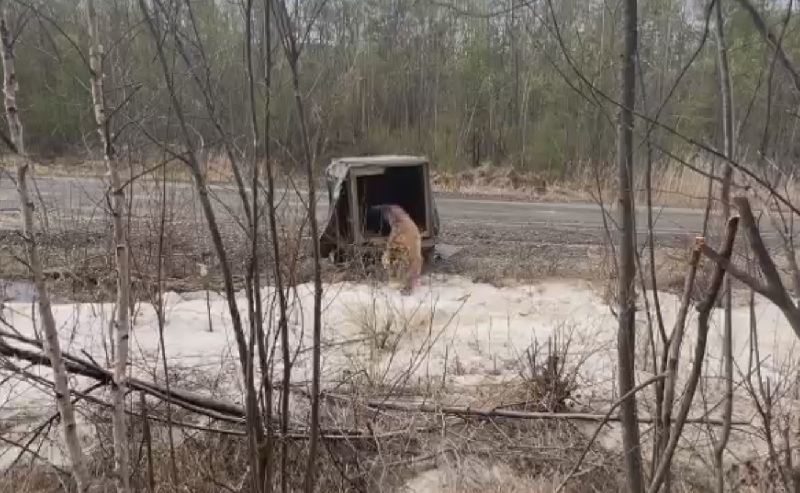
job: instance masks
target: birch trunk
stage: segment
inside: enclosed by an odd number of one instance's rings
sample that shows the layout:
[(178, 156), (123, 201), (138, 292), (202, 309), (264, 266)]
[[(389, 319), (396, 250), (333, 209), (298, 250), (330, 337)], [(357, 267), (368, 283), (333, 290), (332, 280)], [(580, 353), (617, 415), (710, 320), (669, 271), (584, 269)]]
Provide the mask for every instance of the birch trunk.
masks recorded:
[(109, 122), (106, 116), (106, 105), (103, 88), (104, 71), (102, 67), (103, 57), (102, 45), (100, 41), (97, 15), (94, 0), (87, 0), (86, 4), (88, 28), (90, 40), (89, 57), (93, 105), (97, 128), (103, 148), (103, 155), (110, 179), (113, 197), (112, 201), (117, 272), (117, 294), (115, 348), (113, 399), (113, 431), (115, 462), (115, 474), (118, 492), (130, 492), (130, 479), (127, 441), (125, 405), (124, 399), (127, 387), (126, 376), (129, 348), (129, 320), (130, 282), (129, 259), (126, 236), (123, 221), (125, 202), (114, 151)]
[(24, 145), (23, 130), (16, 103), (17, 81), (15, 67), (14, 38), (7, 25), (5, 5), (1, 3), (2, 13), (0, 20), (0, 36), (3, 48), (4, 104), (10, 139), (16, 148), (11, 157), (16, 169), (17, 187), (23, 221), (23, 231), (28, 259), (39, 298), (38, 309), (45, 336), (43, 343), (44, 350), (52, 365), (56, 399), (62, 425), (62, 431), (78, 492), (87, 491), (89, 484), (83, 452), (78, 435), (74, 409), (71, 401), (67, 374), (61, 351), (56, 324), (52, 310), (34, 233), (34, 204), (29, 194), (27, 183), (27, 175), (30, 164), (27, 158)]

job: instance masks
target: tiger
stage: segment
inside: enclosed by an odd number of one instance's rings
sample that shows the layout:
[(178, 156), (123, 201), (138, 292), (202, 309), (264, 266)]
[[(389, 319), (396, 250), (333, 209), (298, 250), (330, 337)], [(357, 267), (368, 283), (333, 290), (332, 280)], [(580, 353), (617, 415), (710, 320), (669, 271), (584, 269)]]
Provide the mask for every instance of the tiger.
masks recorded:
[(399, 281), (402, 286), (401, 293), (410, 294), (419, 284), (419, 279), (423, 264), (421, 235), (419, 229), (413, 220), (401, 206), (394, 204), (383, 204), (371, 207), (380, 212), (384, 220), (389, 223), (391, 229), (381, 260), (382, 266), (392, 280)]

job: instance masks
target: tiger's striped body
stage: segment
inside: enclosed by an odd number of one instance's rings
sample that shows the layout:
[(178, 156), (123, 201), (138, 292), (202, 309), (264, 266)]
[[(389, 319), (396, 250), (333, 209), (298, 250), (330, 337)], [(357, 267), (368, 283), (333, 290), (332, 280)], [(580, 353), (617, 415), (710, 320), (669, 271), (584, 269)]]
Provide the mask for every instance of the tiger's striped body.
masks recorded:
[(380, 211), (384, 219), (390, 224), (391, 229), (382, 258), (382, 265), (392, 280), (400, 282), (404, 293), (410, 293), (418, 284), (423, 262), (421, 235), (419, 229), (413, 220), (403, 208), (397, 205), (391, 204), (387, 205), (373, 206)]

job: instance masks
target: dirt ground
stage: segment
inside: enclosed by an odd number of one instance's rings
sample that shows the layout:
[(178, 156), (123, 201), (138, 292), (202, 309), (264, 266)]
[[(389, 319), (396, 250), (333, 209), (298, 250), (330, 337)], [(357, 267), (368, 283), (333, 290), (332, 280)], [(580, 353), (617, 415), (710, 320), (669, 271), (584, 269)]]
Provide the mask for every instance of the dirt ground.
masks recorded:
[[(614, 279), (612, 250), (603, 231), (533, 226), (509, 226), (464, 222), (444, 224), (439, 241), (441, 253), (425, 274), (459, 274), (475, 281), (501, 285), (542, 281), (556, 278), (590, 280), (603, 290)], [(220, 271), (213, 247), (203, 224), (176, 222), (168, 225), (160, 248), (165, 254), (160, 277), (156, 260), (159, 250), (158, 227), (147, 221), (132, 221), (130, 235), (133, 273), (136, 280), (137, 298), (145, 298), (158, 292), (158, 278), (163, 279), (162, 289), (180, 292), (205, 289), (222, 290)], [(37, 237), (44, 258), (46, 274), (57, 300), (72, 301), (108, 299), (114, 291), (115, 278), (111, 231), (102, 220), (78, 225), (64, 222), (51, 226), (51, 233)], [(657, 237), (655, 260), (658, 288), (674, 292), (682, 287), (689, 250), (694, 239), (687, 236), (662, 236)], [(313, 273), (309, 238), (299, 241), (295, 236), (281, 241), (285, 277), (296, 283), (311, 281)], [(25, 263), (24, 242), (17, 232), (6, 230), (0, 233), (0, 279), (30, 279)], [(250, 251), (249, 239), (231, 221), (221, 221), (222, 232), (238, 289), (242, 288)], [(383, 274), (377, 266), (336, 266), (326, 259), (322, 262), (324, 280), (354, 280)], [(649, 273), (650, 269), (644, 236), (640, 236), (643, 270)], [(263, 266), (271, 266), (270, 250), (264, 247)], [(201, 263), (208, 271), (206, 278), (201, 275)]]

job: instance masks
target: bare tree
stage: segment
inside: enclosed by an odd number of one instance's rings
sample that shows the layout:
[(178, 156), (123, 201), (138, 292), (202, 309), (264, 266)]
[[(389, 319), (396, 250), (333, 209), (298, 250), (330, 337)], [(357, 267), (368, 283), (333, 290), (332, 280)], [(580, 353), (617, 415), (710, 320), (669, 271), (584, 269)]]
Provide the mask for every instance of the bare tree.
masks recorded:
[[(259, 447), (263, 442), (264, 429), (258, 405), (258, 400), (252, 379), (248, 377), (253, 357), (236, 300), (232, 269), (217, 219), (211, 203), (207, 182), (202, 172), (197, 153), (197, 148), (192, 138), (185, 112), (178, 99), (178, 92), (163, 45), (163, 33), (160, 33), (155, 17), (158, 12), (167, 15), (167, 11), (161, 1), (154, 2), (158, 10), (152, 13), (145, 0), (139, 0), (138, 4), (154, 43), (158, 61), (166, 87), (166, 91), (177, 121), (180, 132), (179, 136), (185, 148), (185, 156), (181, 156), (181, 160), (187, 165), (195, 186), (213, 245), (222, 273), (225, 295), (235, 337), (241, 370), (246, 383), (245, 395), (246, 405), (246, 419), (248, 431), (254, 438), (249, 441), (250, 477), (256, 492), (261, 491), (259, 479), (265, 477), (261, 469), (263, 462), (259, 456), (266, 452)], [(167, 29), (174, 41), (179, 38), (177, 19), (167, 16), (165, 20)], [(241, 186), (239, 191), (243, 198), (243, 207), (249, 207), (246, 193)]]
[[(261, 292), (261, 273), (259, 239), (260, 209), (259, 205), (260, 175), (260, 161), (269, 142), (262, 140), (263, 135), (259, 132), (258, 107), (256, 96), (256, 78), (253, 53), (253, 24), (257, 21), (254, 17), (255, 0), (247, 0), (245, 6), (245, 56), (248, 76), (247, 89), (250, 106), (252, 149), (252, 198), (251, 247), (247, 279), (248, 293), (248, 317), (251, 325), (250, 338), (250, 362), (254, 357), (253, 344), (257, 344), (265, 404), (266, 435), (260, 431), (255, 435), (259, 466), (254, 473), (255, 491), (272, 492), (272, 425), (271, 421), (272, 411), (272, 388), (266, 341), (267, 336), (264, 330), (264, 317)], [(256, 388), (253, 382), (255, 365), (251, 363), (248, 369), (249, 388)], [(280, 260), (277, 256), (274, 261), (278, 267)], [(263, 20), (269, 22), (268, 13)], [(265, 121), (269, 118), (265, 111)], [(268, 66), (266, 72), (272, 69)], [(269, 42), (267, 37), (264, 42)]]
[[(288, 308), (283, 271), (280, 261), (282, 252), (278, 231), (278, 224), (275, 195), (275, 172), (271, 154), (272, 122), (272, 91), (273, 57), (272, 48), (273, 0), (263, 0), (263, 38), (262, 45), (264, 61), (264, 86), (265, 90), (263, 139), (266, 182), (266, 204), (273, 259), (273, 274), (278, 306), (278, 329), (281, 339), (283, 366), (283, 387), (281, 397), (280, 430), (283, 436), (288, 435), (290, 394), (292, 367), (291, 362), (288, 319)], [(288, 492), (288, 441), (281, 440), (280, 470), (281, 492)], [(267, 393), (267, 417), (272, 414), (272, 390), (271, 385)], [(267, 485), (271, 488), (272, 471), (268, 471)], [(268, 464), (272, 464), (272, 450), (268, 450)], [(269, 440), (273, 427), (269, 427), (267, 431)]]
[[(717, 490), (720, 493), (724, 492), (724, 480), (723, 455), (727, 446), (731, 430), (730, 423), (733, 411), (733, 345), (731, 276), (725, 276), (722, 288), (724, 310), (723, 349), (725, 391), (724, 418), (726, 423), (717, 442), (714, 447), (714, 454), (716, 470)], [(721, 112), (723, 136), (723, 154), (729, 160), (734, 159), (733, 130), (733, 124), (732, 83), (729, 68), (727, 49), (724, 32), (722, 9), (723, 0), (716, 0), (715, 9), (715, 31), (717, 50), (718, 72), (721, 101)], [(728, 160), (724, 164), (721, 193), (722, 213), (725, 222), (729, 219), (731, 214), (730, 201), (733, 169)]]
[(89, 56), (94, 114), (98, 132), (103, 149), (103, 156), (109, 174), (113, 199), (110, 203), (112, 210), (117, 271), (117, 295), (114, 352), (114, 379), (113, 392), (114, 398), (113, 429), (116, 476), (119, 492), (130, 492), (130, 479), (125, 406), (125, 398), (127, 391), (126, 377), (129, 354), (129, 331), (131, 286), (128, 247), (124, 222), (125, 200), (111, 133), (111, 124), (107, 117), (106, 102), (103, 84), (104, 73), (103, 66), (103, 50), (100, 36), (97, 13), (94, 0), (86, 0), (86, 9), (90, 46)]
[[(624, 38), (620, 79), (620, 103), (617, 142), (617, 156), (619, 199), (618, 299), (618, 369), (619, 391), (620, 395), (627, 395), (634, 389), (635, 331), (635, 303), (636, 255), (633, 192), (633, 113), (635, 102), (636, 80), (636, 58), (638, 39), (638, 9), (637, 0), (626, 0), (623, 4), (623, 34)], [(644, 488), (636, 401), (635, 394), (621, 403), (623, 439), (628, 488), (632, 492), (643, 492)]]
[(90, 485), (90, 479), (86, 469), (85, 459), (78, 434), (75, 414), (66, 370), (58, 337), (58, 332), (43, 271), (43, 264), (39, 254), (34, 223), (34, 203), (28, 192), (27, 177), (31, 164), (25, 151), (24, 134), (17, 106), (17, 96), (18, 82), (15, 65), (15, 37), (10, 31), (7, 18), (7, 5), (3, 1), (0, 5), (0, 35), (3, 47), (4, 93), (5, 114), (9, 128), (9, 138), (13, 146), (12, 159), (16, 167), (17, 188), (23, 220), (23, 232), (29, 265), (38, 294), (38, 308), (45, 335), (43, 347), (53, 369), (56, 398), (62, 425), (63, 434), (72, 468), (72, 472), (78, 493), (87, 491)]
[[(307, 211), (312, 241), (312, 249), (314, 276), (314, 285), (312, 370), (311, 413), (309, 451), (304, 487), (305, 493), (313, 493), (316, 479), (316, 463), (319, 435), (320, 382), (321, 372), (321, 323), (322, 295), (321, 264), (316, 213), (316, 180), (314, 160), (301, 92), (298, 65), (301, 52), (301, 45), (286, 6), (285, 0), (279, 0), (276, 5), (279, 9), (276, 20), (287, 60), (289, 65), (302, 142), (303, 158), (307, 181), (308, 191)], [(320, 3), (324, 6), (324, 0)]]

